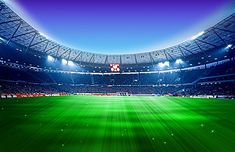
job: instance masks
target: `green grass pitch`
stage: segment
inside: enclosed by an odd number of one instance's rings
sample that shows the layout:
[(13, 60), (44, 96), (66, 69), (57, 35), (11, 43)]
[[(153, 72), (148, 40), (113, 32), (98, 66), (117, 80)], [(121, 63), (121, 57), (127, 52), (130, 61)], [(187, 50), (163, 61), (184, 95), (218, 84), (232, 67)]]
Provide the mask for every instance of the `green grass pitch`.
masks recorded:
[(170, 97), (108, 97), (86, 96), (66, 96), (64, 97), (46, 97), (15, 99), (0, 99), (0, 152), (57, 152), (61, 151), (68, 152), (97, 152), (101, 151), (108, 152), (132, 152), (143, 151), (148, 152), (152, 151), (161, 152), (235, 152), (235, 100), (205, 99), (197, 99)]

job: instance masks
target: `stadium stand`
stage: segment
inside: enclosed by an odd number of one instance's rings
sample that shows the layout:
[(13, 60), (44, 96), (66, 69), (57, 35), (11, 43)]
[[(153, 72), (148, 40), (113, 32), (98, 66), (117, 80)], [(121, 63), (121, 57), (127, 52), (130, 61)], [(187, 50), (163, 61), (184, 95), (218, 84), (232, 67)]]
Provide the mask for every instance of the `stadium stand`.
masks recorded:
[(73, 94), (82, 93), (102, 93), (104, 94), (122, 92), (126, 92), (130, 95), (136, 94), (165, 95), (182, 95), (186, 96), (193, 95), (211, 95), (215, 96), (224, 95), (231, 96), (235, 94), (234, 89), (235, 75), (234, 60), (221, 64), (209, 67), (209, 68), (196, 69), (182, 70), (173, 72), (170, 70), (166, 72), (139, 74), (105, 74), (87, 74), (71, 73), (67, 72), (63, 73), (57, 72), (28, 70), (2, 66), (0, 68), (2, 72), (0, 76), (1, 88), (0, 86), (1, 94), (34, 93), (54, 94), (59, 93)]
[[(202, 32), (194, 38), (174, 46), (160, 50), (142, 53), (118, 55), (102, 54), (91, 53), (69, 48), (48, 39), (31, 26), (6, 5), (3, 1), (0, 1), (1, 10), (0, 15), (0, 92), (3, 97), (8, 95), (13, 96), (20, 93), (27, 94), (52, 94), (103, 93), (101, 94), (115, 93), (122, 95), (144, 94), (145, 95), (181, 95), (188, 96), (192, 95), (235, 96), (234, 90), (235, 72), (234, 66), (235, 60), (235, 32), (235, 14), (231, 15), (212, 27)], [(109, 65), (115, 65), (119, 70), (111, 69)], [(8, 27), (12, 27), (10, 31)]]

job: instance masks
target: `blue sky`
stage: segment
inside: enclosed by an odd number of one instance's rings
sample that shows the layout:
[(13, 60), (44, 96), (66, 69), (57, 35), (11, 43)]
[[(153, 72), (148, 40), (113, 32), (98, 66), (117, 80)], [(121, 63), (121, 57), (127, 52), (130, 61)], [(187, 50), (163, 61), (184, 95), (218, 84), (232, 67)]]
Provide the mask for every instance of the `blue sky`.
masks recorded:
[(50, 38), (70, 47), (90, 52), (114, 54), (132, 53), (150, 51), (163, 48), (169, 46), (179, 43), (191, 37), (201, 31), (209, 27), (233, 12), (235, 4), (233, 0), (157, 0), (159, 1), (150, 0), (67, 0), (14, 0), (18, 7), (23, 18)]

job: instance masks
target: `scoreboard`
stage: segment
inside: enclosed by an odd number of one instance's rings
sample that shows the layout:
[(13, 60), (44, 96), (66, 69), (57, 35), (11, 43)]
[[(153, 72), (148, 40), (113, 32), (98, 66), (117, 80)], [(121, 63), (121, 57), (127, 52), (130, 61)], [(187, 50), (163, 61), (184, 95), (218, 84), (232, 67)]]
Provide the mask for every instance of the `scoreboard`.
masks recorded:
[(120, 70), (120, 65), (118, 64), (110, 64), (110, 70), (113, 72), (119, 72)]

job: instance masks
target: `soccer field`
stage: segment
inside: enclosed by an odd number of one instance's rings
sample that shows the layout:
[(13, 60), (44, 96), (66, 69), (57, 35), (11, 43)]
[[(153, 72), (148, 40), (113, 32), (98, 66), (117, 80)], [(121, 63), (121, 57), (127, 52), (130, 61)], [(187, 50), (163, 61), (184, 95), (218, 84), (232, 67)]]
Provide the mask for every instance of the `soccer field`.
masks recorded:
[(0, 99), (0, 152), (45, 152), (49, 151), (80, 152), (97, 152), (101, 151), (108, 152), (130, 152), (143, 151), (172, 152), (235, 152), (235, 100), (205, 99), (197, 99), (170, 97), (107, 97), (85, 96), (66, 96), (64, 97), (46, 97), (13, 99)]

